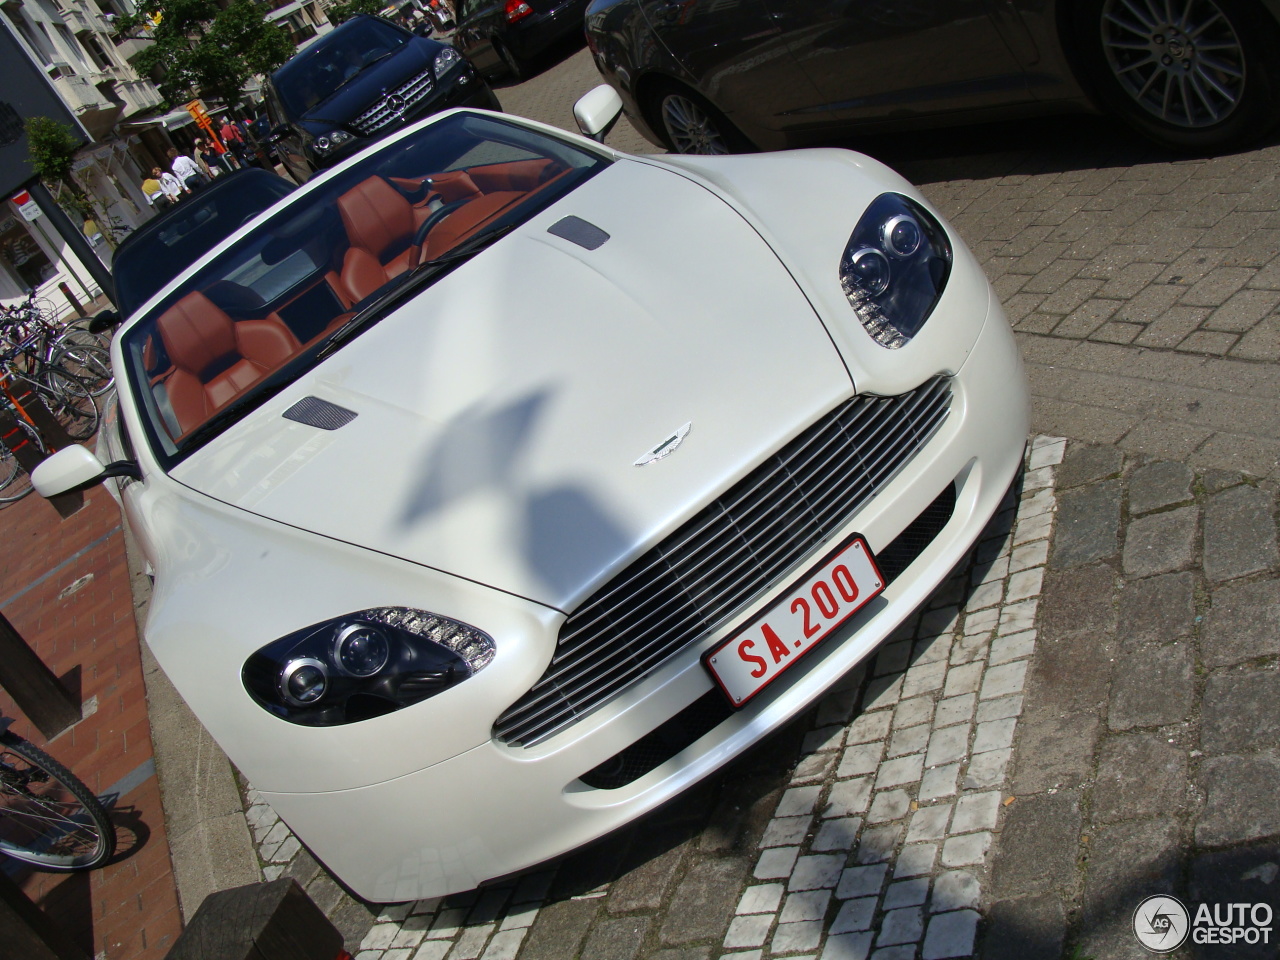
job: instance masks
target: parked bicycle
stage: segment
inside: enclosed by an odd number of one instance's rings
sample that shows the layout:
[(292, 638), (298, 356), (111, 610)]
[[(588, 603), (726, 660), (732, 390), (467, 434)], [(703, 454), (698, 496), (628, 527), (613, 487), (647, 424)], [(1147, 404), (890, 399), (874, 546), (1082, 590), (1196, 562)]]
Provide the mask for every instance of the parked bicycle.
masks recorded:
[(13, 720), (0, 717), (0, 852), (19, 860), (51, 870), (71, 870), (88, 869), (102, 865), (113, 855), (116, 845), (115, 829), (104, 807), (83, 782), (49, 755), (9, 729)]
[(4, 366), (11, 372), (19, 374), (35, 373), (55, 390), (69, 378), (84, 386), (92, 396), (101, 396), (113, 383), (109, 354), (110, 334), (106, 332), (93, 333), (86, 325), (63, 326), (57, 320), (49, 302), (36, 298), (33, 291), (20, 304), (0, 309), (0, 349), (4, 350)]
[(33, 489), (28, 472), (13, 451), (25, 444), (31, 444), (43, 453), (47, 452), (43, 437), (22, 411), (13, 404), (4, 392), (0, 389), (0, 409), (8, 409), (18, 425), (10, 435), (0, 437), (0, 504), (17, 501), (29, 494)]
[(95, 434), (100, 421), (100, 411), (88, 385), (77, 377), (61, 369), (51, 367), (39, 360), (21, 366), (10, 363), (11, 352), (0, 353), (0, 389), (12, 398), (28, 392), (35, 395), (61, 424), (70, 438), (77, 441), (87, 440)]

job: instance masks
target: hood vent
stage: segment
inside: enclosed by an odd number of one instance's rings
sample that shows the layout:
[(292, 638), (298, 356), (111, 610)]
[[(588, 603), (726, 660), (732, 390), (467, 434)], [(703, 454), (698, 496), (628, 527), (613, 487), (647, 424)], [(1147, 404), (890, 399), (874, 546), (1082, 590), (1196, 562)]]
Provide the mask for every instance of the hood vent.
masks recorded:
[(610, 235), (594, 225), (578, 217), (570, 215), (560, 220), (548, 228), (548, 232), (590, 250), (597, 249), (610, 239)]
[(353, 420), (359, 414), (355, 412), (313, 396), (308, 396), (300, 400), (283, 413), (284, 418), (325, 430), (336, 430)]

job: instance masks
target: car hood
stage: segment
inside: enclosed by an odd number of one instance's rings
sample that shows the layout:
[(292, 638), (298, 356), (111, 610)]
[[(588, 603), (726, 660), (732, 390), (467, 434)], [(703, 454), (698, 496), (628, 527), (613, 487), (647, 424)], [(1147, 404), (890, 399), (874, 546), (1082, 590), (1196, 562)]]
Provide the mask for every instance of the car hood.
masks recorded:
[(333, 95), (315, 106), (300, 118), (305, 125), (319, 129), (327, 125), (349, 123), (374, 106), (387, 91), (394, 91), (414, 77), (431, 68), (434, 57), (442, 48), (440, 44), (416, 37), (399, 48), (389, 56), (372, 64), (337, 89)]
[[(173, 478), (212, 497), (275, 520), (469, 579), (566, 611), (854, 389), (847, 370), (808, 300), (758, 233), (721, 198), (684, 175), (637, 161), (620, 160), (425, 291), (172, 470)], [(348, 424), (329, 431), (287, 419), (281, 413), (308, 395), (356, 413)], [(547, 231), (571, 214), (609, 233), (609, 239), (593, 251)], [(645, 466), (635, 464), (687, 428), (682, 444)]]

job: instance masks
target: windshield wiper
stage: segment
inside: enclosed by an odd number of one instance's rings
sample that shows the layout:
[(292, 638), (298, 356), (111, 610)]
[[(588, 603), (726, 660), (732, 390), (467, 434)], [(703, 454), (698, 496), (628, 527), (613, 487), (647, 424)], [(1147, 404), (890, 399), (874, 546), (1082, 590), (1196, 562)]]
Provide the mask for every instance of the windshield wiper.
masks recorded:
[(444, 255), (421, 263), (390, 284), (385, 293), (371, 295), (372, 301), (327, 338), (315, 356), (318, 363), (365, 329), (380, 320), (395, 306), (428, 283), (471, 258), (516, 228), (520, 223), (512, 223), (477, 235), (457, 246)]

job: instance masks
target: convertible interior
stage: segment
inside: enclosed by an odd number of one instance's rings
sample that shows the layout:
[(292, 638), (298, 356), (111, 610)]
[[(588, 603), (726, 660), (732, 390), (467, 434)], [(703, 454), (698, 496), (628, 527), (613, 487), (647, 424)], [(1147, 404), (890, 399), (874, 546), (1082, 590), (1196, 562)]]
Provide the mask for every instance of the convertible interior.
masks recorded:
[(420, 177), (369, 176), (338, 195), (334, 205), (315, 203), (261, 243), (256, 257), (236, 262), (230, 272), (182, 296), (159, 315), (143, 344), (142, 359), (155, 407), (173, 441), (180, 441), (221, 409), (338, 328), (403, 273), (444, 254), (566, 173), (568, 168), (552, 159), (541, 157), (461, 168)]

